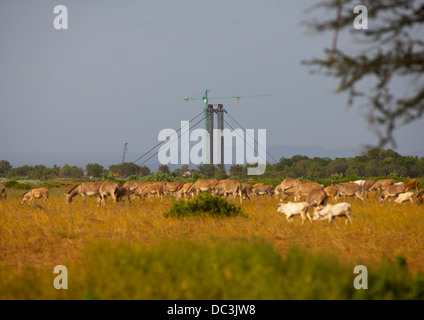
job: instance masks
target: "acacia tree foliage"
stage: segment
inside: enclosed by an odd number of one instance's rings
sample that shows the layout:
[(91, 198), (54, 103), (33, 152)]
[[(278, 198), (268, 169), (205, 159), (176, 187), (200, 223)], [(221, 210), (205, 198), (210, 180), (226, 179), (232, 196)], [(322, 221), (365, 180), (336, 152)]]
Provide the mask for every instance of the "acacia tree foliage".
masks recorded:
[[(319, 33), (329, 31), (333, 32), (333, 38), (329, 48), (325, 49), (324, 57), (305, 61), (306, 65), (312, 66), (312, 71), (336, 78), (339, 82), (336, 92), (347, 92), (349, 96), (348, 105), (352, 106), (358, 100), (365, 99), (368, 121), (379, 138), (379, 146), (390, 145), (397, 146), (393, 135), (395, 129), (422, 117), (424, 110), (424, 5), (422, 0), (380, 0), (366, 1), (348, 0), (322, 0), (312, 8), (311, 13), (326, 10), (325, 20), (312, 19), (307, 24), (311, 29)], [(368, 12), (368, 29), (355, 29), (352, 22), (360, 14), (354, 14), (353, 9), (359, 4), (365, 5)], [(346, 32), (350, 33), (354, 42), (350, 42), (345, 48), (341, 48), (338, 40), (342, 37), (349, 37)], [(401, 84), (403, 89), (398, 90)]]

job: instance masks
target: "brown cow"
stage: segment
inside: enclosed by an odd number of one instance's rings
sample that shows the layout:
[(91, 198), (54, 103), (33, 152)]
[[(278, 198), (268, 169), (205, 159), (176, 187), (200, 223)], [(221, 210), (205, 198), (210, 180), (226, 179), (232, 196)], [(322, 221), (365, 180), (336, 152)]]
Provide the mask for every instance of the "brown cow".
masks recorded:
[(338, 197), (338, 192), (339, 194), (337, 187), (333, 185), (327, 186), (329, 187), (324, 188), (324, 190), (328, 197), (331, 197), (332, 201), (337, 201)]
[(217, 184), (218, 184), (218, 180), (214, 179), (200, 179), (195, 182), (187, 191), (187, 193), (192, 194), (194, 194), (195, 191), (197, 195), (202, 192), (212, 192)]
[(405, 192), (405, 187), (402, 185), (392, 185), (387, 187), (380, 193), (380, 194), (378, 198), (380, 203), (383, 204), (387, 198), (388, 199), (391, 200), (388, 198), (397, 196), (400, 194)]
[(49, 193), (48, 189), (44, 188), (36, 188), (38, 189), (33, 189), (23, 195), (20, 203), (23, 204), (29, 199), (29, 203), (34, 202), (36, 198), (37, 199), (43, 198), (43, 202), (49, 201)]
[(371, 179), (366, 179), (365, 182), (364, 186), (364, 190), (367, 191), (376, 183), (376, 181)]
[(130, 191), (131, 194), (134, 193), (137, 188), (142, 182), (138, 180), (129, 180), (131, 181), (126, 181), (123, 185), (123, 187), (128, 187)]
[(251, 195), (252, 191), (252, 185), (251, 185), (248, 183), (241, 183), (241, 186), (242, 196), (248, 198), (248, 199), (252, 199)]
[(176, 181), (172, 182), (165, 182), (163, 190), (165, 195), (171, 194), (175, 194), (177, 192), (183, 187), (184, 183), (180, 181)]
[(418, 193), (419, 189), (419, 182), (420, 184), (419, 180), (415, 179), (410, 180), (406, 181), (404, 183), (405, 190), (408, 191), (410, 189), (411, 189), (415, 188)]
[(185, 197), (183, 198), (186, 199), (188, 198), (186, 197), (191, 195), (186, 191), (194, 184), (191, 182), (187, 182), (189, 183), (185, 183), (180, 190), (176, 193), (175, 192), (175, 196), (177, 200), (181, 198), (181, 197)]
[(85, 182), (77, 186), (72, 189), (66, 194), (65, 193), (66, 199), (66, 204), (71, 204), (72, 200), (76, 195), (80, 195), (82, 198), (83, 203), (85, 204), (85, 196), (90, 196), (90, 197), (94, 196), (96, 197), (97, 205), (100, 206), (101, 201), (101, 197), (99, 193), (99, 190), (101, 183), (97, 182)]
[(272, 197), (274, 190), (273, 186), (271, 185), (263, 185), (263, 184), (252, 188), (251, 196), (252, 195), (253, 195), (257, 197), (263, 195), (267, 195), (271, 197)]
[(128, 202), (131, 203), (131, 201), (130, 197), (132, 193), (130, 187), (124, 185), (119, 187), (118, 188), (116, 192), (116, 202), (122, 202), (125, 196), (126, 197), (127, 197)]
[(332, 185), (333, 185), (338, 188), (339, 195), (344, 197), (344, 199), (348, 196), (354, 196), (358, 199), (365, 201), (363, 197), (363, 187), (355, 183), (350, 182), (340, 183), (340, 184), (333, 181), (332, 180)]
[(306, 198), (306, 202), (308, 203), (310, 207), (313, 206), (317, 206), (319, 207), (324, 206), (327, 204), (328, 196), (324, 190), (322, 189), (315, 189), (308, 194)]
[(324, 189), (322, 185), (315, 182), (305, 182), (296, 186), (286, 189), (283, 193), (282, 198), (294, 194), (295, 198), (295, 202), (303, 197), (307, 197), (307, 196), (311, 191), (316, 190)]
[(136, 189), (135, 188), (134, 194), (135, 196), (139, 196), (141, 199), (141, 195), (144, 190), (146, 186), (154, 182), (150, 181), (146, 181), (141, 183), (140, 183)]
[(0, 200), (4, 199), (2, 198), (6, 199), (7, 195), (6, 197), (6, 189), (4, 185), (0, 183)]
[(146, 184), (139, 190), (141, 184), (138, 188), (138, 194), (143, 200), (148, 194), (149, 198), (153, 195), (154, 196), (158, 196), (161, 200), (162, 202), (163, 196), (163, 189), (165, 184), (163, 182), (159, 181), (157, 182), (152, 182), (148, 184)]
[(423, 204), (424, 202), (424, 190), (420, 192), (419, 192), (416, 197), (416, 202), (419, 204)]
[(240, 198), (240, 203), (241, 205), (243, 196), (242, 198), (241, 184), (239, 181), (226, 179), (227, 180), (223, 180), (215, 186), (214, 190), (211, 193), (214, 195), (222, 194), (226, 199), (230, 194), (235, 198), (238, 194)]
[(396, 180), (392, 179), (383, 179), (379, 180), (368, 189), (370, 191), (376, 190), (380, 191), (388, 187), (389, 186), (394, 185), (396, 182)]
[(278, 197), (281, 195), (279, 194), (285, 191), (283, 190), (285, 190), (298, 185), (302, 183), (301, 182), (299, 179), (284, 179), (279, 185), (278, 184), (274, 190), (275, 196)]
[(108, 181), (101, 184), (99, 189), (99, 193), (101, 198), (100, 204), (106, 205), (106, 200), (107, 196), (111, 196), (115, 204), (117, 201), (117, 196), (116, 194), (118, 190), (121, 186), (119, 183), (112, 181)]
[(365, 182), (364, 187), (363, 185), (364, 193), (368, 199), (368, 192), (372, 190), (369, 189), (374, 186), (373, 185), (377, 182), (374, 180), (370, 179), (366, 179)]

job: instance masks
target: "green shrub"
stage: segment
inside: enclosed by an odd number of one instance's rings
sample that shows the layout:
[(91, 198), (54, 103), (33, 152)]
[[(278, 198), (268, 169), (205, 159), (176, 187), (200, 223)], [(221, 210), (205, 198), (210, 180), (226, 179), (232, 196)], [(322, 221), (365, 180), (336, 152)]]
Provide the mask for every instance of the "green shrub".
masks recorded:
[(147, 176), (137, 179), (143, 182), (150, 181), (158, 182), (156, 181), (164, 181), (171, 182), (175, 181), (175, 178), (166, 173), (163, 173), (158, 172), (150, 174)]
[(16, 181), (12, 180), (10, 181), (9, 181), (4, 184), (6, 188), (23, 189), (30, 189), (33, 187), (28, 183), (20, 183)]
[(230, 216), (245, 215), (245, 214), (240, 207), (228, 202), (226, 199), (218, 196), (215, 197), (208, 193), (200, 195), (189, 201), (182, 199), (174, 203), (170, 210), (163, 215), (168, 216), (184, 217), (193, 216), (199, 216), (203, 215), (218, 216)]

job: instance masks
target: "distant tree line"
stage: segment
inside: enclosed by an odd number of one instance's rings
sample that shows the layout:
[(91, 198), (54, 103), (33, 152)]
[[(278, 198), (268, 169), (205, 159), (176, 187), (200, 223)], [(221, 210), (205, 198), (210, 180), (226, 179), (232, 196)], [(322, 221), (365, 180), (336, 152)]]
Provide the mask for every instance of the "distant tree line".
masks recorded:
[(402, 156), (391, 149), (386, 150), (377, 148), (373, 148), (368, 150), (364, 155), (346, 158), (334, 158), (336, 159), (314, 157), (310, 158), (298, 155), (290, 158), (281, 158), (278, 163), (272, 165), (268, 165), (265, 175), (274, 176), (279, 175), (285, 177), (302, 177), (311, 179), (316, 178), (327, 178), (336, 175), (342, 176), (371, 177), (391, 176), (404, 177), (424, 177), (424, 157)]
[[(403, 156), (390, 149), (373, 148), (368, 150), (364, 155), (346, 158), (326, 158), (316, 157), (310, 158), (303, 155), (296, 155), (290, 158), (280, 158), (278, 163), (267, 165), (266, 171), (261, 177), (247, 176), (247, 168), (255, 164), (239, 165), (232, 165), (227, 172), (224, 165), (201, 164), (195, 169), (189, 169), (189, 165), (183, 165), (179, 168), (171, 171), (167, 165), (160, 165), (156, 173), (165, 174), (173, 178), (188, 178), (192, 176), (210, 178), (215, 178), (219, 180), (227, 178), (242, 179), (252, 178), (267, 179), (299, 178), (310, 179), (353, 176), (360, 177), (379, 177), (383, 176), (406, 177), (424, 177), (424, 157)], [(142, 178), (151, 175), (151, 170), (146, 166), (139, 166), (133, 163), (125, 163), (112, 165), (107, 169), (96, 163), (89, 163), (83, 168), (66, 164), (62, 167), (55, 165), (52, 169), (41, 165), (31, 166), (25, 165), (14, 169), (7, 160), (0, 160), (0, 176), (10, 179), (14, 178), (39, 179), (66, 178), (77, 179), (87, 177), (110, 179), (117, 178), (137, 177)]]
[(88, 163), (83, 170), (83, 167), (73, 166), (66, 164), (62, 167), (55, 165), (51, 169), (43, 165), (37, 165), (33, 166), (25, 165), (15, 168), (12, 167), (9, 161), (5, 160), (0, 160), (0, 177), (4, 177), (10, 179), (15, 178), (38, 179), (68, 178), (77, 179), (85, 177), (100, 178), (108, 172), (111, 172), (119, 177), (127, 177), (132, 175), (136, 175), (142, 177), (150, 174), (150, 169), (145, 166), (141, 167), (132, 163), (123, 163), (109, 166), (108, 170), (101, 165), (96, 163)]

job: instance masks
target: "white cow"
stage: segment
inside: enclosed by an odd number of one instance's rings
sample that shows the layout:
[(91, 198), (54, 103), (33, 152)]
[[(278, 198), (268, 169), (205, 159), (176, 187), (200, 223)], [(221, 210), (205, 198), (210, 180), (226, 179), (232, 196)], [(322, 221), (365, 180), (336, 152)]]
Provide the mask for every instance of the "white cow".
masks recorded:
[(357, 180), (353, 181), (349, 181), (352, 182), (362, 187), (365, 185), (366, 181), (364, 180)]
[(406, 192), (404, 193), (400, 193), (396, 199), (394, 200), (394, 204), (399, 204), (409, 200), (410, 201), (414, 204), (414, 193), (412, 192)]
[(328, 204), (324, 207), (319, 208), (316, 208), (315, 213), (313, 219), (315, 221), (328, 219), (330, 225), (335, 217), (345, 217), (346, 221), (345, 223), (352, 222), (351, 213), (351, 206), (349, 203), (345, 202), (341, 202), (333, 205), (332, 204)]
[(312, 221), (311, 217), (308, 211), (309, 209), (309, 204), (306, 202), (298, 202), (296, 203), (290, 202), (286, 203), (282, 203), (278, 204), (278, 207), (277, 212), (284, 213), (288, 222), (292, 222), (293, 217), (296, 215), (300, 215), (302, 219), (302, 225), (304, 224), (305, 220), (305, 216), (307, 216), (312, 223)]

